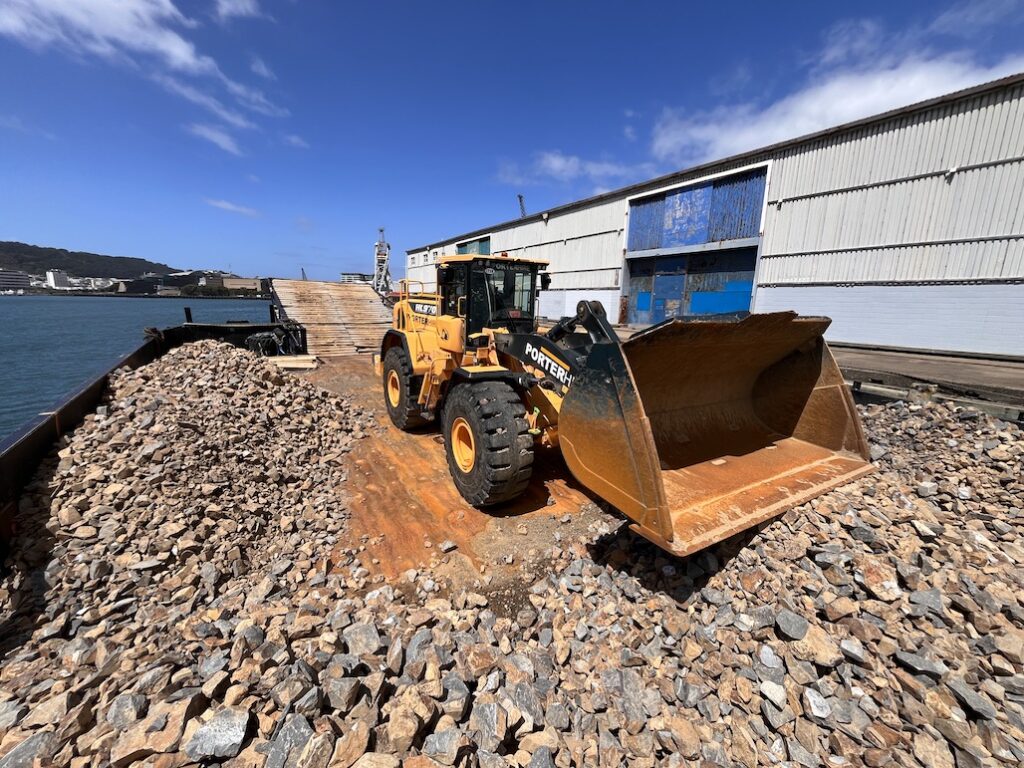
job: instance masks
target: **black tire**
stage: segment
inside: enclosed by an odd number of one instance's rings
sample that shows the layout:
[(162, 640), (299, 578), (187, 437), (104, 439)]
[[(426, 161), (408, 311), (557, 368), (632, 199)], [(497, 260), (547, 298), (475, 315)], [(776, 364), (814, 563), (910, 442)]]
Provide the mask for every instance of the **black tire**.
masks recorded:
[[(534, 457), (534, 441), (530, 434), (524, 405), (516, 391), (505, 382), (487, 382), (457, 385), (449, 394), (445, 403), (443, 416), (445, 447), (450, 472), (461, 495), (473, 506), (485, 506), (510, 500), (522, 494), (529, 484)], [(453, 441), (465, 447), (468, 443), (458, 438), (467, 428), (471, 432), (474, 461), (468, 470), (460, 464)], [(460, 419), (459, 433), (453, 436), (453, 428)]]
[[(422, 384), (422, 377), (413, 376), (411, 361), (402, 347), (396, 346), (389, 349), (384, 357), (382, 382), (385, 405), (392, 422), (398, 428), (406, 431), (424, 426), (430, 421), (423, 417), (417, 400)], [(397, 383), (397, 390), (389, 390), (389, 382), (393, 382), (392, 375)], [(397, 391), (397, 403), (392, 403), (392, 394)]]

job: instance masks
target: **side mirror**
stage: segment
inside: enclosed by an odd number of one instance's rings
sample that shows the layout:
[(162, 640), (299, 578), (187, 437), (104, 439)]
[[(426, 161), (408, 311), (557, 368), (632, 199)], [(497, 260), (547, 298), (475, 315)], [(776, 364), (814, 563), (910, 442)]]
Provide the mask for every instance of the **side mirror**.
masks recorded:
[(465, 307), (466, 297), (462, 296), (457, 298), (457, 316), (465, 318)]
[(541, 290), (549, 290), (551, 283), (551, 275), (548, 273), (540, 273)]

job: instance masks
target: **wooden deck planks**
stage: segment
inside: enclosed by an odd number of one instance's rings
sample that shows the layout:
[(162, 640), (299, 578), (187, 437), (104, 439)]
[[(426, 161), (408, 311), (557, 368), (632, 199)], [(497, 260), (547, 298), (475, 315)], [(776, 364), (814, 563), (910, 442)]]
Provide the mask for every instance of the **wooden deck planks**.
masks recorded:
[(384, 332), (391, 326), (391, 311), (384, 305), (376, 292), (368, 285), (334, 283), (329, 282), (273, 279), (272, 288), (277, 302), (287, 318), (299, 323), (307, 329), (308, 354), (323, 357), (334, 357), (360, 354), (377, 350)]

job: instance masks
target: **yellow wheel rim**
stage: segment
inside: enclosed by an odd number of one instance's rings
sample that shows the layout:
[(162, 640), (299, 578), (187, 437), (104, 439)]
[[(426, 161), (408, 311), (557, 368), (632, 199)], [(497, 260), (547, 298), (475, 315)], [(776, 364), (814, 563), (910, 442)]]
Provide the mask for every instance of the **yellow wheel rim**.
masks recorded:
[(464, 418), (458, 416), (453, 423), (451, 430), (451, 445), (456, 464), (463, 473), (468, 473), (473, 469), (475, 462), (475, 443), (471, 426)]
[(394, 409), (399, 406), (401, 398), (401, 382), (397, 372), (394, 370), (390, 370), (388, 375), (387, 382), (387, 397), (390, 404)]

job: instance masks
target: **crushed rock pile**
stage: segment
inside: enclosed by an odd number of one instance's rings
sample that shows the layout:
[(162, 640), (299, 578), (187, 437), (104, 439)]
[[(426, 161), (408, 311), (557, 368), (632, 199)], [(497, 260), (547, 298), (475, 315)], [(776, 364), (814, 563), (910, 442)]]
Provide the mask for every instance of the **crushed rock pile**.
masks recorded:
[[(155, 559), (150, 525), (105, 543), (86, 553), (73, 551), (75, 527), (56, 518), (65, 503), (84, 491), (77, 470), (58, 483), (49, 523), (58, 539), (38, 591), (47, 598), (45, 619), (0, 665), (0, 767), (40, 762), (74, 766), (211, 765), (292, 768), (562, 767), (635, 765), (958, 766), (1019, 765), (1024, 759), (1024, 437), (1018, 427), (948, 406), (896, 404), (862, 411), (880, 471), (788, 513), (760, 530), (682, 560), (670, 557), (621, 528), (594, 539), (551, 544), (549, 571), (529, 574), (518, 605), (497, 614), (486, 592), (437, 592), (438, 575), (423, 568), (386, 585), (370, 577), (357, 551), (341, 552), (342, 567), (321, 568), (323, 545), (303, 547), (327, 522), (291, 514), (302, 534), (268, 524), (252, 564), (205, 590), (201, 575), (180, 576), (181, 554), (165, 557), (163, 569), (132, 569), (118, 558)], [(309, 413), (291, 418), (289, 445), (309, 445), (322, 422)], [(90, 421), (68, 444), (72, 449), (119, 412), (117, 387), (109, 416)], [(343, 432), (362, 427), (341, 417), (343, 405), (312, 392), (330, 407)], [(170, 509), (201, 507), (201, 482)], [(25, 505), (42, 504), (49, 486), (43, 477)], [(301, 505), (316, 487), (281, 499)], [(125, 480), (102, 476), (93, 483), (100, 489)], [(237, 451), (258, 449), (227, 441)], [(163, 471), (160, 488), (175, 475)]]

